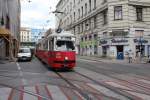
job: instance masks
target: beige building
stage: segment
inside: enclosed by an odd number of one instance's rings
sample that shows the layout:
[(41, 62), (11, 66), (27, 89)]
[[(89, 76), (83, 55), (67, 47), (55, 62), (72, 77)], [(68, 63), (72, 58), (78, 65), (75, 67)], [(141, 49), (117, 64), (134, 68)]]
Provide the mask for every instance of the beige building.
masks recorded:
[(127, 57), (127, 52), (131, 49), (133, 53), (133, 57), (137, 57), (141, 55), (146, 56), (150, 55), (150, 4), (150, 0), (60, 0), (58, 4), (57, 5), (57, 11), (60, 11), (64, 13), (62, 14), (57, 14), (58, 17), (61, 21), (61, 27), (64, 29), (72, 31), (76, 36), (77, 38), (76, 44), (78, 49), (79, 54), (84, 55), (96, 55), (103, 56), (120, 59), (125, 59), (123, 58)]
[(31, 29), (26, 27), (22, 27), (20, 31), (20, 42), (31, 42), (31, 37), (32, 39), (31, 34)]
[(0, 58), (12, 58), (16, 56), (19, 42), (18, 40), (19, 40), (20, 23), (20, 0), (0, 0)]

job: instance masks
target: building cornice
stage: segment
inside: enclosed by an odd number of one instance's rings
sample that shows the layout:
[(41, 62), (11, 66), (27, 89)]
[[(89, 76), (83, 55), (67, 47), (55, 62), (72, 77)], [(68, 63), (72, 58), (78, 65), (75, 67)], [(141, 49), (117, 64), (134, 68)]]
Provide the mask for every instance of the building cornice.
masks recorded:
[(149, 2), (145, 2), (133, 1), (129, 1), (129, 3), (127, 4), (134, 6), (141, 6), (146, 7), (150, 7), (150, 2), (148, 3)]

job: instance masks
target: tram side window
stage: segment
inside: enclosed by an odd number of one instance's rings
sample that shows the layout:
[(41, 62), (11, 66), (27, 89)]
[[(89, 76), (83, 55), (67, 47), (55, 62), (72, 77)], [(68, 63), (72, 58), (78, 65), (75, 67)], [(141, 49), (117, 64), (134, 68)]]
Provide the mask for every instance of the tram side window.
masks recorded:
[(49, 41), (49, 48), (50, 46), (49, 50), (52, 51), (53, 51), (54, 47), (53, 42), (55, 41), (53, 39)]
[(48, 50), (48, 40), (46, 40), (44, 44), (44, 50)]

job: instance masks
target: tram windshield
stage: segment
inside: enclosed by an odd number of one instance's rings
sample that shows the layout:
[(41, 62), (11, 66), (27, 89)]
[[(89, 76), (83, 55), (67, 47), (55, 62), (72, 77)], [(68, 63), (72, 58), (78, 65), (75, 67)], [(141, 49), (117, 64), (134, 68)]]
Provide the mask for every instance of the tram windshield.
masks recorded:
[(75, 47), (73, 41), (69, 41), (59, 40), (56, 42), (56, 49), (62, 51), (71, 51), (75, 50)]

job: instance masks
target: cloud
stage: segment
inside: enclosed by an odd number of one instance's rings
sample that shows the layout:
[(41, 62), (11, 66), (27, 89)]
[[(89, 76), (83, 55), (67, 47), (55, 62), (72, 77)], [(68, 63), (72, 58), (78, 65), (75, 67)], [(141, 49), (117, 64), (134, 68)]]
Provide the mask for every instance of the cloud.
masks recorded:
[(21, 26), (24, 27), (32, 27), (30, 28), (42, 27), (42, 28), (44, 27), (49, 28), (47, 27), (55, 28), (56, 21), (55, 16), (54, 14), (50, 14), (48, 13), (55, 10), (56, 3), (57, 5), (58, 0), (31, 0), (32, 2), (30, 3), (26, 1), (28, 0), (25, 0), (21, 2), (22, 9), (21, 10)]

